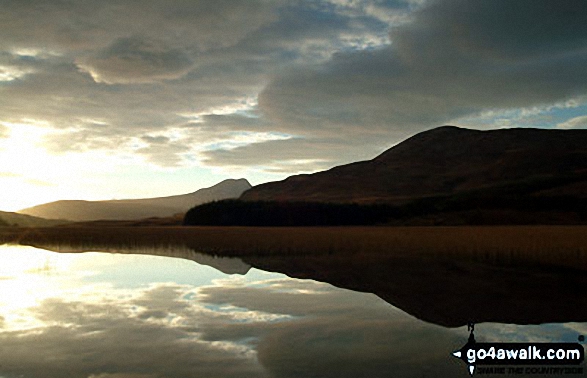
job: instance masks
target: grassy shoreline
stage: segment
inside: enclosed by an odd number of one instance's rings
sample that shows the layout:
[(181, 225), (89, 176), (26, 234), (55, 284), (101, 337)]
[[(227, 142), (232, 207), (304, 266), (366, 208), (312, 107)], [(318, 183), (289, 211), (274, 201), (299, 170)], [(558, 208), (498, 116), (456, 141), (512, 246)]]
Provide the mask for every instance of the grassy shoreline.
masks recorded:
[(587, 226), (473, 226), (441, 227), (203, 227), (72, 227), (63, 226), (46, 228), (0, 228), (0, 243), (7, 243), (40, 246), (63, 246), (80, 248), (81, 250), (150, 247), (183, 246), (203, 252), (227, 256), (292, 255), (337, 255), (370, 256), (416, 254), (424, 256), (470, 258), (474, 260), (511, 264), (517, 261), (571, 267), (587, 271)]
[(447, 327), (457, 327), (471, 322), (496, 322), (520, 324), (537, 324), (557, 322), (586, 322), (587, 304), (583, 289), (587, 282), (587, 226), (493, 226), (439, 227), (298, 227), (294, 228), (262, 227), (63, 227), (48, 228), (0, 228), (0, 242), (30, 245), (58, 252), (73, 253), (87, 251), (140, 254), (179, 257), (190, 260), (194, 252), (241, 258), (243, 262), (263, 271), (282, 273), (294, 278), (315, 280), (350, 290), (373, 293), (394, 306), (422, 320)]

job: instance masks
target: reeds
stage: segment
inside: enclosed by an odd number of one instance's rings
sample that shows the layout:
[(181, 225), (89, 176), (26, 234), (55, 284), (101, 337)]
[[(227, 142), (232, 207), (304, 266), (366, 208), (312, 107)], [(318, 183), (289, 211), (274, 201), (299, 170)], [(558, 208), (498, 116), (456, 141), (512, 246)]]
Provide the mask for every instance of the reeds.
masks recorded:
[(0, 229), (0, 242), (41, 246), (61, 246), (83, 250), (98, 249), (102, 250), (147, 247), (151, 248), (181, 246), (208, 253), (231, 256), (272, 255), (319, 255), (340, 254), (357, 256), (416, 254), (433, 258), (462, 258), (497, 264), (529, 263), (571, 267), (587, 270), (587, 226), (461, 226), (455, 227), (295, 227), (289, 228), (263, 227), (96, 227), (12, 228)]

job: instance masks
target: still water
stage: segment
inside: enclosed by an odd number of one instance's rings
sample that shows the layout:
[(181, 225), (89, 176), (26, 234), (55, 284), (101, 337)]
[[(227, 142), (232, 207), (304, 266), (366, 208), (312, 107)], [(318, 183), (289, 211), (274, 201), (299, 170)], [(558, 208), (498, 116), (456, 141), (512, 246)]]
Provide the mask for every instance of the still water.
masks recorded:
[[(449, 354), (466, 343), (468, 333), (466, 327), (449, 328), (421, 321), (384, 301), (374, 294), (355, 292), (312, 280), (290, 278), (285, 275), (258, 270), (237, 259), (219, 259), (182, 250), (133, 251), (129, 253), (59, 253), (23, 246), (0, 246), (0, 377), (82, 377), (86, 378), (209, 377), (468, 377), (464, 364)], [(483, 322), (475, 328), (478, 341), (577, 341), (578, 335), (587, 335), (587, 323), (566, 323), (523, 326)]]

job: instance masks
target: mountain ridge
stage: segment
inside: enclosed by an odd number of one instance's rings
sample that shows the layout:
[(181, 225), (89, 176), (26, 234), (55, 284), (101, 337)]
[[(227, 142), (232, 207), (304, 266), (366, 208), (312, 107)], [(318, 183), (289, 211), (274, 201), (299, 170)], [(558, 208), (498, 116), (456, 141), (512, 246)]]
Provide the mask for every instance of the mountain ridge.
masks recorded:
[(72, 200), (61, 200), (35, 206), (20, 210), (16, 213), (41, 217), (49, 219), (64, 219), (75, 221), (120, 220), (133, 220), (154, 217), (165, 217), (186, 211), (191, 207), (201, 203), (230, 198), (237, 198), (247, 189), (251, 187), (250, 183), (245, 179), (228, 179), (207, 188), (203, 188), (191, 193), (170, 196), (141, 199), (131, 199), (96, 201)]

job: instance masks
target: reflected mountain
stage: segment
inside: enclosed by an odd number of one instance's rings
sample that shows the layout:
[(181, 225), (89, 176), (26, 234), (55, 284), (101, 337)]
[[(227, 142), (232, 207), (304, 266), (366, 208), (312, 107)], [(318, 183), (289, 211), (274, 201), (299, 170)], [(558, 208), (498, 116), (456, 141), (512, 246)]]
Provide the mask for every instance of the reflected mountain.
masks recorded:
[(35, 247), (55, 252), (66, 253), (101, 252), (128, 254), (139, 254), (178, 258), (194, 261), (199, 264), (211, 267), (225, 274), (231, 275), (236, 274), (243, 275), (247, 274), (251, 267), (251, 265), (238, 258), (216, 256), (208, 254), (198, 253), (191, 249), (183, 247), (173, 247), (173, 246), (157, 248), (149, 248), (143, 247), (134, 249), (122, 248), (82, 248), (71, 246), (38, 245), (35, 243)]
[[(460, 327), (470, 322), (479, 323), (490, 322), (514, 324), (532, 324), (578, 322), (587, 322), (587, 298), (584, 294), (584, 289), (587, 285), (587, 264), (581, 264), (574, 267), (546, 265), (522, 260), (508, 261), (498, 256), (486, 256), (482, 259), (470, 256), (459, 258), (455, 257), (403, 255), (367, 255), (267, 256), (235, 258), (222, 258), (198, 253), (187, 247), (166, 248), (108, 249), (108, 252), (148, 254), (183, 258), (213, 267), (227, 274), (245, 274), (251, 266), (266, 271), (282, 273), (294, 278), (310, 279), (331, 284), (338, 287), (356, 291), (373, 293), (392, 305), (424, 321), (447, 327)], [(74, 248), (59, 248), (43, 246), (36, 243), (37, 247), (63, 252), (80, 252)]]
[(322, 256), (245, 258), (246, 262), (259, 269), (283, 273), (291, 277), (312, 279), (353, 290), (374, 293), (387, 302), (424, 321), (448, 327), (463, 326), (470, 322), (478, 323), (489, 322), (516, 324), (534, 324), (587, 321), (587, 298), (584, 294), (584, 288), (587, 283), (587, 275), (584, 269), (525, 264), (519, 260), (514, 264), (466, 259), (403, 255), (399, 256), (362, 256), (358, 258), (339, 256)]

